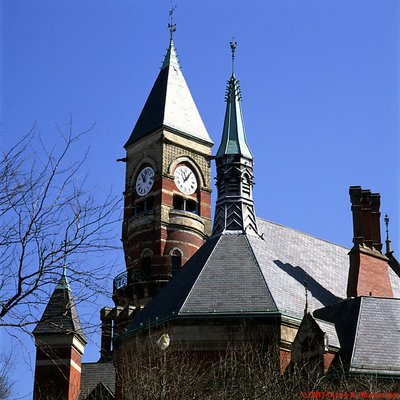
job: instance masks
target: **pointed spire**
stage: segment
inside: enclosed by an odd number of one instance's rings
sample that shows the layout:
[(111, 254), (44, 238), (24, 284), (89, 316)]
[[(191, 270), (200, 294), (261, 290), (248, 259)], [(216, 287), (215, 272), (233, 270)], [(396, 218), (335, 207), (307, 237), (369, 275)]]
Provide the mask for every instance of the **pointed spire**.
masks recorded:
[(241, 97), (239, 83), (234, 74), (234, 67), (235, 51), (237, 44), (233, 39), (230, 45), (232, 53), (232, 75), (228, 83), (226, 98), (227, 104), (221, 143), (216, 155), (218, 199), (217, 199), (213, 230), (213, 236), (229, 231), (258, 234), (252, 191), (254, 183), (253, 172), (253, 158), (246, 141), (242, 115), (240, 104)]
[(180, 65), (179, 61), (173, 41), (172, 37), (171, 36), (168, 49), (166, 54), (161, 68), (162, 70), (171, 66), (172, 67), (176, 67), (174, 68), (180, 69)]
[(204, 125), (181, 70), (179, 61), (173, 39), (173, 35), (176, 30), (176, 24), (174, 23), (173, 16), (176, 6), (173, 6), (170, 12), (171, 21), (168, 25), (170, 35), (169, 46), (165, 55), (161, 69), (134, 128), (129, 139), (124, 147), (126, 148), (144, 137), (164, 128), (168, 128), (200, 141), (209, 144), (213, 144)]
[(221, 143), (216, 155), (217, 158), (230, 154), (239, 154), (246, 158), (253, 159), (252, 155), (247, 143), (246, 138), (240, 102), (242, 100), (239, 82), (236, 78), (234, 72), (234, 67), (235, 51), (238, 43), (233, 39), (230, 43), (232, 54), (232, 74), (230, 79), (227, 83), (226, 98), (226, 109), (225, 116), (222, 139)]

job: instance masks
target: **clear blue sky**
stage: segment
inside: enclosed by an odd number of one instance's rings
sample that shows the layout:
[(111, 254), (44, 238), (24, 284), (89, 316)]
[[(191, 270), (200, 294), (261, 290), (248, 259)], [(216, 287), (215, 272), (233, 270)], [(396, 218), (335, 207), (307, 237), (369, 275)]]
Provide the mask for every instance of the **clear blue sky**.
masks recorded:
[[(315, 236), (351, 247), (352, 229), (348, 189), (350, 185), (360, 185), (382, 194), (382, 213), (389, 213), (394, 250), (400, 257), (399, 234), (399, 41), (400, 3), (395, 0), (286, 0), (203, 1), (177, 1), (175, 42), (184, 74), (206, 126), (215, 143), (219, 143), (225, 108), (224, 97), (226, 81), (230, 75), (230, 41), (233, 35), (237, 41), (236, 74), (241, 83), (244, 119), (248, 141), (255, 158), (255, 206), (259, 216), (297, 229)], [(51, 142), (55, 122), (63, 123), (71, 112), (78, 130), (97, 123), (87, 140), (91, 147), (87, 168), (92, 184), (105, 193), (111, 185), (116, 193), (123, 193), (124, 165), (114, 161), (124, 155), (123, 145), (129, 136), (159, 70), (169, 39), (167, 27), (170, 2), (165, 0), (1, 0), (1, 71), (0, 146), (3, 150), (29, 130), (35, 120), (42, 135)], [(19, 395), (30, 393), (32, 378), (28, 368), (14, 371)], [(98, 358), (93, 345), (86, 360)], [(28, 343), (26, 353), (33, 352), (32, 345)]]

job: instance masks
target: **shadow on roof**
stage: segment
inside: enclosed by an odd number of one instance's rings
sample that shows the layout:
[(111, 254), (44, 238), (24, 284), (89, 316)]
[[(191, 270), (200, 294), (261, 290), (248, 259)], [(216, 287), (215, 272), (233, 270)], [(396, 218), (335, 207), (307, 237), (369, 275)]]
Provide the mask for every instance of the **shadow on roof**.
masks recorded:
[(312, 296), (321, 302), (325, 306), (336, 304), (341, 298), (337, 297), (331, 292), (322, 286), (313, 278), (305, 271), (299, 266), (294, 267), (289, 263), (284, 263), (279, 260), (274, 260), (274, 262), (280, 269), (284, 271), (302, 285), (303, 285), (307, 282), (308, 291), (312, 294)]

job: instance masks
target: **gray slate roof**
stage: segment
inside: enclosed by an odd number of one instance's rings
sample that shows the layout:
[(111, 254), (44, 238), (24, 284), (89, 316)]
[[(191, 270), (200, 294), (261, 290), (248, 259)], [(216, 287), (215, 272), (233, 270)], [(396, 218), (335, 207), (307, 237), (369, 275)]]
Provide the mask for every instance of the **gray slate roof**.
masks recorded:
[(226, 234), (208, 240), (169, 283), (164, 287), (134, 319), (128, 328), (129, 331), (134, 331), (151, 324), (156, 324), (167, 319), (196, 316), (207, 316), (267, 313), (276, 313), (277, 309), (253, 253), (246, 235), (240, 234)]
[(125, 145), (126, 148), (136, 141), (161, 128), (168, 127), (211, 144), (213, 143), (205, 127), (180, 68), (174, 45), (171, 39), (171, 41), (160, 72), (153, 86), (146, 102), (129, 139)]
[(51, 297), (39, 322), (33, 332), (34, 335), (47, 334), (68, 334), (73, 333), (78, 334), (85, 342), (86, 340), (82, 330), (72, 293), (68, 285), (64, 285), (64, 276), (55, 289)]
[(368, 373), (387, 375), (399, 374), (400, 370), (400, 299), (391, 298), (360, 297), (352, 299), (347, 299), (338, 304), (315, 311), (314, 316), (335, 323), (341, 346), (340, 354), (345, 368), (351, 372)]
[(100, 382), (114, 394), (115, 392), (115, 371), (114, 366), (112, 362), (96, 362), (92, 363), (82, 363), (81, 382), (79, 400), (83, 400), (98, 386)]
[[(308, 308), (310, 312), (323, 307), (337, 304), (346, 297), (346, 292), (349, 264), (348, 249), (277, 224), (258, 218), (257, 222), (261, 236), (226, 234), (209, 239), (181, 270), (149, 303), (134, 319), (127, 330), (133, 332), (169, 319), (191, 316), (217, 316), (218, 314), (243, 315), (247, 313), (279, 313), (299, 320), (303, 318), (305, 301), (304, 282), (308, 281)], [(390, 269), (394, 295), (400, 297), (399, 277)]]

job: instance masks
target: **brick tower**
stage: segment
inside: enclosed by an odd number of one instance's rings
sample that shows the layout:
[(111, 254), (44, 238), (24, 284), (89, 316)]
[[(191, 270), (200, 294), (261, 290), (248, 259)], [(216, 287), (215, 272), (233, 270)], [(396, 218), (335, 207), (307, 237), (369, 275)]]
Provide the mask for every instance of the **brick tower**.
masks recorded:
[(202, 245), (211, 232), (210, 194), (210, 161), (212, 142), (203, 123), (180, 68), (172, 36), (175, 26), (170, 25), (171, 35), (169, 45), (162, 67), (129, 139), (125, 145), (126, 153), (126, 170), (124, 216), (122, 236), (126, 265), (126, 271), (116, 277), (114, 281), (113, 299), (117, 307), (134, 307), (143, 306)]
[(33, 332), (37, 349), (34, 388), (34, 400), (54, 399), (67, 400), (77, 400), (80, 388), (81, 368), (81, 360), (86, 342), (85, 336), (82, 331), (71, 290), (64, 272), (50, 299), (40, 320)]

